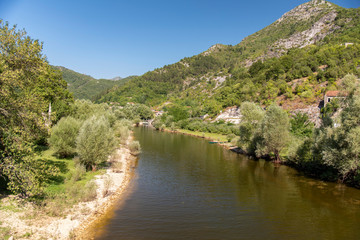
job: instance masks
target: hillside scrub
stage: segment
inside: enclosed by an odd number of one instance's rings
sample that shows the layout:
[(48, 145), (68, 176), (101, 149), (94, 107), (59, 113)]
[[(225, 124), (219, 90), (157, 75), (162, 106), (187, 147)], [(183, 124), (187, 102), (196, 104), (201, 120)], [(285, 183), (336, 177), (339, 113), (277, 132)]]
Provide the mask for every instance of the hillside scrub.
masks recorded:
[[(307, 6), (308, 11), (297, 10), (308, 17), (299, 19), (297, 13), (292, 11), (284, 15), (280, 20), (249, 36), (235, 46), (216, 44), (206, 51), (196, 56), (184, 58), (178, 62), (149, 72), (119, 87), (115, 87), (99, 99), (99, 102), (117, 102), (124, 107), (130, 97), (132, 102), (145, 104), (151, 106), (158, 106), (165, 102), (176, 102), (183, 106), (191, 106), (197, 113), (190, 117), (198, 117), (198, 111), (211, 116), (217, 115), (224, 108), (235, 105), (240, 106), (242, 102), (247, 101), (255, 102), (268, 106), (276, 102), (280, 104), (278, 98), (283, 97), (282, 101), (291, 100), (305, 103), (315, 103), (324, 92), (331, 88), (337, 88), (336, 80), (343, 77), (348, 73), (359, 75), (360, 46), (359, 37), (360, 16), (359, 9), (345, 9), (330, 3), (325, 5)], [(315, 23), (330, 13), (334, 13), (334, 19), (322, 23), (322, 31), (308, 42), (303, 42), (313, 29)], [(308, 82), (299, 84), (296, 90), (288, 83), (301, 78), (306, 78)], [(285, 47), (282, 42), (290, 43), (291, 47)], [(188, 104), (189, 101), (195, 102), (197, 106)], [(304, 39), (301, 38), (302, 34), (307, 34)], [(326, 82), (325, 86), (318, 86)], [(296, 44), (299, 39), (300, 45)]]

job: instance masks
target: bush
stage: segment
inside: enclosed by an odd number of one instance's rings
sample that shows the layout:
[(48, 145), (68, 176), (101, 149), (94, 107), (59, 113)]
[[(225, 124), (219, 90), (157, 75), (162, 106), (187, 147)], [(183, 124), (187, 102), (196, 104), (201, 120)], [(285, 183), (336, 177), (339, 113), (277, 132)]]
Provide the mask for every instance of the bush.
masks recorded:
[(141, 150), (140, 143), (137, 141), (133, 141), (129, 144), (129, 148), (130, 150), (132, 155), (136, 155), (140, 154)]
[(103, 193), (102, 191), (103, 197), (105, 197), (111, 194), (111, 190), (110, 190), (113, 184), (113, 182), (109, 175), (105, 175), (104, 186)]
[(108, 156), (115, 148), (116, 142), (114, 137), (113, 130), (111, 129), (107, 120), (104, 116), (96, 118), (98, 117), (93, 116), (84, 122), (83, 126), (80, 129), (80, 131), (76, 141), (78, 156), (79, 154), (80, 162), (88, 168), (95, 170), (98, 165), (104, 163), (108, 157)]
[(113, 172), (118, 173), (122, 172), (123, 163), (121, 162), (113, 162), (112, 165)]
[(51, 135), (48, 141), (49, 141), (50, 147), (54, 149), (55, 153), (62, 157), (66, 157), (73, 156), (76, 152), (76, 138), (79, 132), (80, 126), (81, 125), (80, 121), (75, 119), (71, 117), (67, 117), (61, 119), (52, 129)]
[(67, 178), (68, 181), (75, 182), (79, 180), (81, 180), (81, 178), (85, 175), (86, 171), (86, 170), (85, 166), (79, 163), (75, 165), (75, 167), (74, 171), (70, 172), (70, 173)]
[(239, 144), (240, 137), (236, 137), (231, 140), (231, 145), (236, 146), (240, 145)]
[(116, 122), (114, 128), (114, 132), (116, 137), (120, 139), (120, 143), (123, 144), (125, 144), (130, 134), (129, 128), (121, 123), (122, 122)]
[(81, 192), (81, 196), (80, 200), (84, 202), (92, 201), (92, 200), (96, 199), (97, 195), (97, 184), (94, 182), (92, 181), (87, 183)]
[(230, 134), (229, 134), (225, 137), (227, 137), (227, 141), (229, 142), (233, 141), (231, 140), (233, 139), (237, 136), (236, 135), (232, 133)]

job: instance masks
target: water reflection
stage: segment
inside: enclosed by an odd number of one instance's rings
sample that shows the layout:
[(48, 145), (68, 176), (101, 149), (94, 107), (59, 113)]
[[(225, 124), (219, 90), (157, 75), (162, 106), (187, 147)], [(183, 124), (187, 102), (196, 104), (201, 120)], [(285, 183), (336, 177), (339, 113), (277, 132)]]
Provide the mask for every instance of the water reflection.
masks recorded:
[(144, 128), (135, 130), (135, 135), (142, 145), (142, 151), (136, 171), (137, 177), (134, 188), (107, 224), (97, 228), (103, 233), (97, 235), (97, 239), (346, 239), (358, 239), (360, 219), (360, 191), (340, 185), (309, 179), (299, 175), (296, 171), (285, 166), (276, 167), (272, 164), (263, 160), (255, 161), (229, 151), (200, 139), (178, 134), (161, 133)]

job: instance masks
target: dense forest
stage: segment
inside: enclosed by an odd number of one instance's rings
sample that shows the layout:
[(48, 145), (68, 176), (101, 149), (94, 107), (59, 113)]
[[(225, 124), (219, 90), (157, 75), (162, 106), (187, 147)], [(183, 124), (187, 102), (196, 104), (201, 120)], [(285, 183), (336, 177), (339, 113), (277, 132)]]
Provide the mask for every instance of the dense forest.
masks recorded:
[(67, 82), (68, 86), (68, 90), (72, 93), (76, 99), (85, 99), (92, 100), (97, 99), (99, 95), (103, 95), (108, 90), (115, 86), (119, 86), (131, 80), (135, 76), (131, 76), (126, 78), (121, 78), (113, 80), (103, 79), (95, 79), (91, 76), (75, 72), (75, 71), (68, 69), (64, 67), (57, 66), (53, 68), (60, 70), (62, 74), (63, 79)]

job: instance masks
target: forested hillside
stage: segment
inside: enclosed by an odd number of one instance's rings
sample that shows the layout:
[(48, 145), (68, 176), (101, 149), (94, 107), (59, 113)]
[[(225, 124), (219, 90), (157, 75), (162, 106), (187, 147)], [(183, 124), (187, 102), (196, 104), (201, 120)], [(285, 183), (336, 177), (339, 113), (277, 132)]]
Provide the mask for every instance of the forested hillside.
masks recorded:
[(98, 94), (102, 94), (108, 90), (115, 86), (119, 86), (129, 81), (133, 76), (125, 78), (120, 78), (118, 77), (110, 80), (106, 79), (96, 79), (88, 75), (82, 74), (66, 68), (59, 66), (54, 67), (61, 71), (64, 79), (67, 83), (69, 91), (73, 93), (76, 99), (85, 99), (94, 100)]
[(360, 14), (360, 9), (346, 9), (325, 1), (313, 0), (298, 7), (285, 14), (277, 21), (265, 28), (251, 35), (235, 46), (217, 44), (201, 54), (181, 60), (177, 63), (149, 72), (119, 87), (115, 87), (97, 101), (100, 102), (118, 102), (123, 105), (129, 102), (136, 102), (158, 107), (165, 102), (171, 102), (185, 106), (192, 106), (198, 116), (206, 114), (215, 115), (228, 106), (239, 105), (246, 100), (252, 100), (267, 106), (275, 101), (279, 104), (289, 101), (295, 101), (306, 104), (318, 101), (326, 90), (337, 88), (337, 80), (348, 73), (359, 74)]

